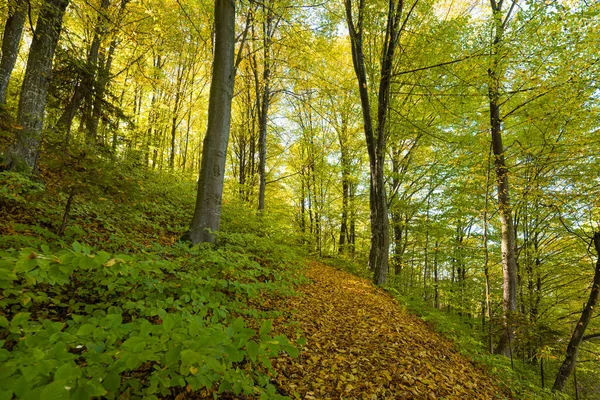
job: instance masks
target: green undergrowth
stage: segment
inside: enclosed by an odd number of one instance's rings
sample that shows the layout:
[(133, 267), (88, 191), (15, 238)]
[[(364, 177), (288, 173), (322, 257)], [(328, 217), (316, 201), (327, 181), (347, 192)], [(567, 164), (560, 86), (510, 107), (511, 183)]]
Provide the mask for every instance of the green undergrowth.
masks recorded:
[(243, 396), (272, 399), (281, 398), (272, 382), (275, 373), (269, 360), (284, 352), (295, 357), (304, 341), (298, 336), (288, 338), (271, 332), (272, 320), (278, 316), (278, 311), (264, 307), (265, 299), (294, 295), (294, 286), (302, 282), (303, 259), (288, 228), (272, 216), (258, 217), (243, 204), (225, 203), (222, 230), (216, 246), (205, 245), (193, 246), (178, 242), (191, 216), (195, 187), (194, 183), (166, 175), (154, 174), (137, 175), (124, 169), (110, 172), (128, 183), (121, 189), (105, 192), (90, 182), (79, 184), (64, 233), (59, 235), (69, 191), (48, 179), (43, 183), (33, 183), (17, 174), (2, 173), (0, 177), (0, 205), (6, 217), (0, 226), (0, 399), (133, 399), (226, 397)]
[(546, 363), (545, 382), (546, 389), (541, 388), (539, 365), (535, 365), (518, 359), (513, 359), (512, 364), (510, 358), (502, 356), (492, 355), (486, 347), (486, 337), (482, 329), (480, 320), (442, 311), (433, 307), (419, 295), (408, 295), (401, 292), (391, 285), (384, 288), (391, 294), (412, 314), (416, 315), (429, 324), (434, 330), (454, 343), (457, 350), (481, 366), (502, 385), (506, 387), (516, 399), (569, 399), (570, 397), (563, 393), (552, 393), (547, 387), (552, 384), (556, 371)]

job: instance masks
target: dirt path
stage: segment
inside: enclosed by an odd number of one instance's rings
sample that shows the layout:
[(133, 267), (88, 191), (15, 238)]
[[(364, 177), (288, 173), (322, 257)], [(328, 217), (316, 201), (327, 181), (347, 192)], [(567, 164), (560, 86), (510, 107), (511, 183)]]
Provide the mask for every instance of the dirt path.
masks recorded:
[[(285, 308), (298, 310), (291, 317), (297, 321), (307, 340), (307, 344), (297, 359), (282, 358), (276, 359), (274, 365), (279, 374), (276, 379), (282, 391), (289, 394), (298, 393), (302, 399), (499, 399), (507, 398), (486, 374), (451, 348), (450, 342), (437, 335), (423, 322), (404, 311), (394, 299), (367, 281), (318, 263), (313, 263), (307, 273), (313, 284), (303, 286), (299, 290), (305, 295), (287, 300)], [(287, 327), (292, 333), (295, 328)]]

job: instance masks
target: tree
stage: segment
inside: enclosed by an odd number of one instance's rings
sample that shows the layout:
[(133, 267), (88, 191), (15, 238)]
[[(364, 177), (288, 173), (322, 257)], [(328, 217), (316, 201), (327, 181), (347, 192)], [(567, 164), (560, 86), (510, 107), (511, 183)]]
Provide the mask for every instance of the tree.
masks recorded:
[(567, 348), (565, 359), (560, 368), (553, 386), (553, 390), (562, 391), (568, 378), (574, 369), (577, 361), (578, 347), (584, 339), (584, 335), (587, 327), (593, 315), (594, 308), (598, 300), (600, 289), (600, 232), (596, 232), (592, 240), (597, 256), (595, 271), (590, 293), (589, 298), (576, 325)]
[[(370, 201), (371, 243), (369, 259), (369, 263), (374, 275), (373, 279), (376, 284), (381, 285), (386, 283), (388, 268), (389, 246), (389, 223), (384, 171), (386, 151), (386, 125), (390, 100), (390, 90), (395, 54), (403, 26), (400, 25), (404, 4), (404, 0), (390, 0), (388, 5), (386, 30), (381, 59), (376, 124), (374, 128), (371, 113), (371, 106), (365, 61), (364, 46), (364, 24), (366, 11), (364, 0), (359, 0), (358, 9), (358, 16), (354, 16), (355, 11), (351, 0), (345, 0), (345, 7), (346, 17), (352, 49), (352, 56), (355, 73), (358, 81), (363, 117), (364, 130), (369, 159), (370, 173)], [(418, 0), (413, 5), (412, 11), (417, 4)], [(410, 16), (410, 11), (405, 20)]]
[(52, 72), (52, 65), (54, 54), (60, 35), (63, 17), (69, 0), (47, 0), (43, 3), (30, 49), (19, 103), (17, 120), (21, 128), (16, 135), (17, 142), (9, 150), (7, 165), (13, 170), (28, 169), (36, 171), (40, 149), (42, 131), (44, 124), (44, 114), (46, 106), (48, 89)]
[(225, 168), (226, 154), (230, 130), (231, 111), (234, 83), (235, 14), (235, 0), (215, 0), (215, 44), (209, 104), (207, 130), (202, 151), (202, 157), (195, 210), (189, 230), (185, 237), (193, 243), (207, 242), (211, 243), (215, 241), (214, 233), (219, 230), (221, 215), (221, 208)]
[(502, 229), (501, 245), (502, 251), (502, 263), (504, 279), (503, 312), (504, 329), (495, 351), (500, 354), (511, 355), (511, 341), (515, 337), (510, 322), (513, 314), (517, 309), (517, 267), (515, 257), (515, 236), (512, 215), (508, 176), (508, 169), (505, 159), (505, 151), (502, 138), (502, 123), (500, 93), (503, 76), (501, 63), (504, 32), (507, 23), (516, 4), (516, 0), (513, 0), (512, 4), (505, 16), (502, 12), (503, 0), (497, 1), (491, 0), (491, 4), (493, 16), (493, 41), (491, 47), (491, 64), (488, 70), (488, 89), (491, 138), (496, 176), (498, 203), (498, 208)]
[(2, 43), (2, 57), (0, 63), (0, 104), (5, 104), (6, 100), (7, 91), (11, 74), (15, 65), (18, 54), (21, 37), (26, 16), (27, 2), (24, 0), (13, 0), (8, 3), (9, 8), (8, 12), (9, 14), (5, 24), (4, 33)]

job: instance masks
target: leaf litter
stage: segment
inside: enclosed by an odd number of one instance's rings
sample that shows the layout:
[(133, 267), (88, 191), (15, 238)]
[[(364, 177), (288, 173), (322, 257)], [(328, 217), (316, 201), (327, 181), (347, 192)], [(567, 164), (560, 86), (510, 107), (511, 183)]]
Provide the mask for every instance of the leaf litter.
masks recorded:
[(313, 282), (298, 288), (303, 295), (286, 299), (280, 306), (286, 311), (285, 321), (279, 320), (276, 328), (292, 338), (300, 332), (307, 340), (298, 358), (282, 356), (272, 362), (278, 374), (273, 378), (282, 393), (294, 398), (306, 399), (504, 399), (509, 397), (485, 372), (455, 350), (451, 342), (432, 331), (426, 323), (404, 310), (399, 303), (383, 290), (376, 287), (368, 281), (317, 262), (312, 262), (306, 274)]

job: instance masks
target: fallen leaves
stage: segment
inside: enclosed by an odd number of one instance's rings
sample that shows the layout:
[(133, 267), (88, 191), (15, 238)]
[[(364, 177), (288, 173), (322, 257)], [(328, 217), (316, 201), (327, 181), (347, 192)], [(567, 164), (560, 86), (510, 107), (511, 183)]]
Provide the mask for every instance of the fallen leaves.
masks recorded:
[(306, 274), (314, 282), (299, 289), (304, 296), (288, 299), (282, 307), (289, 311), (290, 318), (299, 324), (275, 327), (292, 337), (298, 328), (308, 341), (297, 359), (283, 356), (272, 362), (279, 375), (275, 379), (279, 388), (293, 398), (312, 399), (501, 399), (507, 397), (482, 370), (477, 369), (471, 362), (452, 349), (451, 343), (433, 332), (420, 320), (404, 311), (393, 298), (367, 281), (318, 263), (313, 263)]

